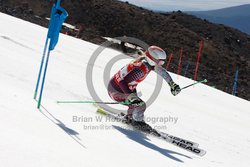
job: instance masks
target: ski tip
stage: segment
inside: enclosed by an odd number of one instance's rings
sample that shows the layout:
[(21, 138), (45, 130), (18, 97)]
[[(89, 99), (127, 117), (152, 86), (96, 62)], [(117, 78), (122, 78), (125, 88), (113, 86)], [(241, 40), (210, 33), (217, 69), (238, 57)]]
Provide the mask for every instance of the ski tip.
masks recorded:
[(98, 107), (96, 112), (103, 115), (107, 115), (107, 113), (104, 109), (100, 108), (99, 109)]

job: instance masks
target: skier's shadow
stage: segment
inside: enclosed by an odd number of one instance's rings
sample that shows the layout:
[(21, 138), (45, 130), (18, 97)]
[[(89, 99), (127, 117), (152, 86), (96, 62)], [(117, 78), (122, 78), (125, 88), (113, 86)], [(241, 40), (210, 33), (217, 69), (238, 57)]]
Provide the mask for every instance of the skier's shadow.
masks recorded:
[(178, 155), (191, 159), (192, 158), (188, 156), (177, 152), (161, 148), (156, 145), (153, 144), (149, 142), (150, 138), (149, 140), (142, 132), (136, 132), (133, 130), (125, 129), (118, 126), (113, 125), (114, 128), (124, 134), (130, 139), (144, 146), (156, 151), (169, 158), (176, 161), (183, 163), (183, 161), (178, 158), (174, 156), (173, 155), (173, 154)]

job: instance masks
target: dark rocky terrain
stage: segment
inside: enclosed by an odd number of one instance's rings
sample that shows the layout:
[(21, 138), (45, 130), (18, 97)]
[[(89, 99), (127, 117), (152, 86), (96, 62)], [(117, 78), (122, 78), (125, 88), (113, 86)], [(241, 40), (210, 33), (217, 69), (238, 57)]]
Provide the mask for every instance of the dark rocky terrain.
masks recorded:
[[(205, 20), (180, 12), (181, 11), (165, 14), (156, 13), (127, 3), (114, 0), (69, 0), (62, 1), (61, 5), (68, 11), (70, 15), (66, 22), (74, 25), (82, 30), (78, 32), (64, 28), (63, 32), (68, 31), (68, 34), (89, 41), (99, 44), (104, 41), (103, 36), (113, 37), (124, 36), (124, 35), (140, 39), (151, 45), (157, 45), (165, 49), (168, 54), (173, 53), (173, 61), (169, 70), (173, 72), (177, 72), (177, 67), (179, 56), (179, 50), (183, 47), (183, 53), (182, 74), (183, 76), (187, 64), (190, 64), (186, 76), (193, 78), (199, 43), (202, 39), (204, 47), (202, 51), (198, 75), (198, 80), (205, 78), (209, 80), (208, 84), (229, 93), (232, 93), (234, 74), (237, 66), (239, 69), (239, 75), (237, 95), (250, 101), (250, 36), (235, 29), (220, 24), (213, 24)], [(46, 27), (48, 26), (48, 21), (45, 17), (49, 17), (51, 8), (53, 1), (49, 0), (25, 0), (21, 1), (15, 0), (0, 0), (0, 11)]]

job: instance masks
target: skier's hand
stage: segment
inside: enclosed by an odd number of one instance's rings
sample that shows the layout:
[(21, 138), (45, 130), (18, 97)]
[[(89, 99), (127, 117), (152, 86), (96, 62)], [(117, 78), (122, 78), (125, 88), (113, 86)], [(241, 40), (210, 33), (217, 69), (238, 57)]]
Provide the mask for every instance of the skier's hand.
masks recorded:
[(171, 93), (175, 96), (180, 93), (181, 90), (179, 85), (178, 85), (172, 81), (172, 82), (169, 83), (169, 84), (171, 88)]
[(132, 93), (127, 97), (127, 101), (133, 105), (139, 106), (142, 105), (143, 101), (134, 93)]

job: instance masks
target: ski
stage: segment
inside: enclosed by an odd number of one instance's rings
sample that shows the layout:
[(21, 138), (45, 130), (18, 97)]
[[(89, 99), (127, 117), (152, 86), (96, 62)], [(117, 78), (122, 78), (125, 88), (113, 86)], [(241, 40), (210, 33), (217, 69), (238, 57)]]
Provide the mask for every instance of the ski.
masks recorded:
[(199, 145), (199, 144), (192, 141), (189, 141), (189, 140), (174, 136), (164, 132), (159, 132), (161, 135), (167, 138), (170, 138), (178, 142), (193, 146), (194, 147), (198, 147)]
[[(161, 132), (151, 127), (153, 129), (150, 131), (145, 131), (137, 128), (136, 129), (145, 133), (153, 136), (163, 140), (171, 144), (183, 149), (187, 151), (195, 154), (200, 156), (204, 156), (206, 153), (206, 151), (202, 149), (198, 148), (199, 144), (191, 141), (174, 136), (163, 132)], [(122, 122), (128, 125), (131, 125), (132, 128), (135, 128), (130, 124), (126, 123), (124, 118), (119, 114), (108, 111), (98, 106), (97, 107), (97, 113), (110, 117), (117, 120), (117, 121)]]
[[(199, 145), (199, 144), (192, 141), (187, 140), (179, 137), (177, 137), (173, 135), (171, 135), (167, 133), (157, 131), (162, 137), (169, 138), (176, 141), (177, 142), (183, 143), (189, 145), (193, 146), (194, 147), (198, 147)], [(114, 119), (119, 119), (119, 121), (123, 121), (122, 120), (119, 114), (112, 113), (99, 107), (98, 106), (98, 110), (97, 112), (102, 114), (107, 115), (114, 117), (116, 118)], [(109, 113), (104, 113), (104, 112), (108, 112)]]

